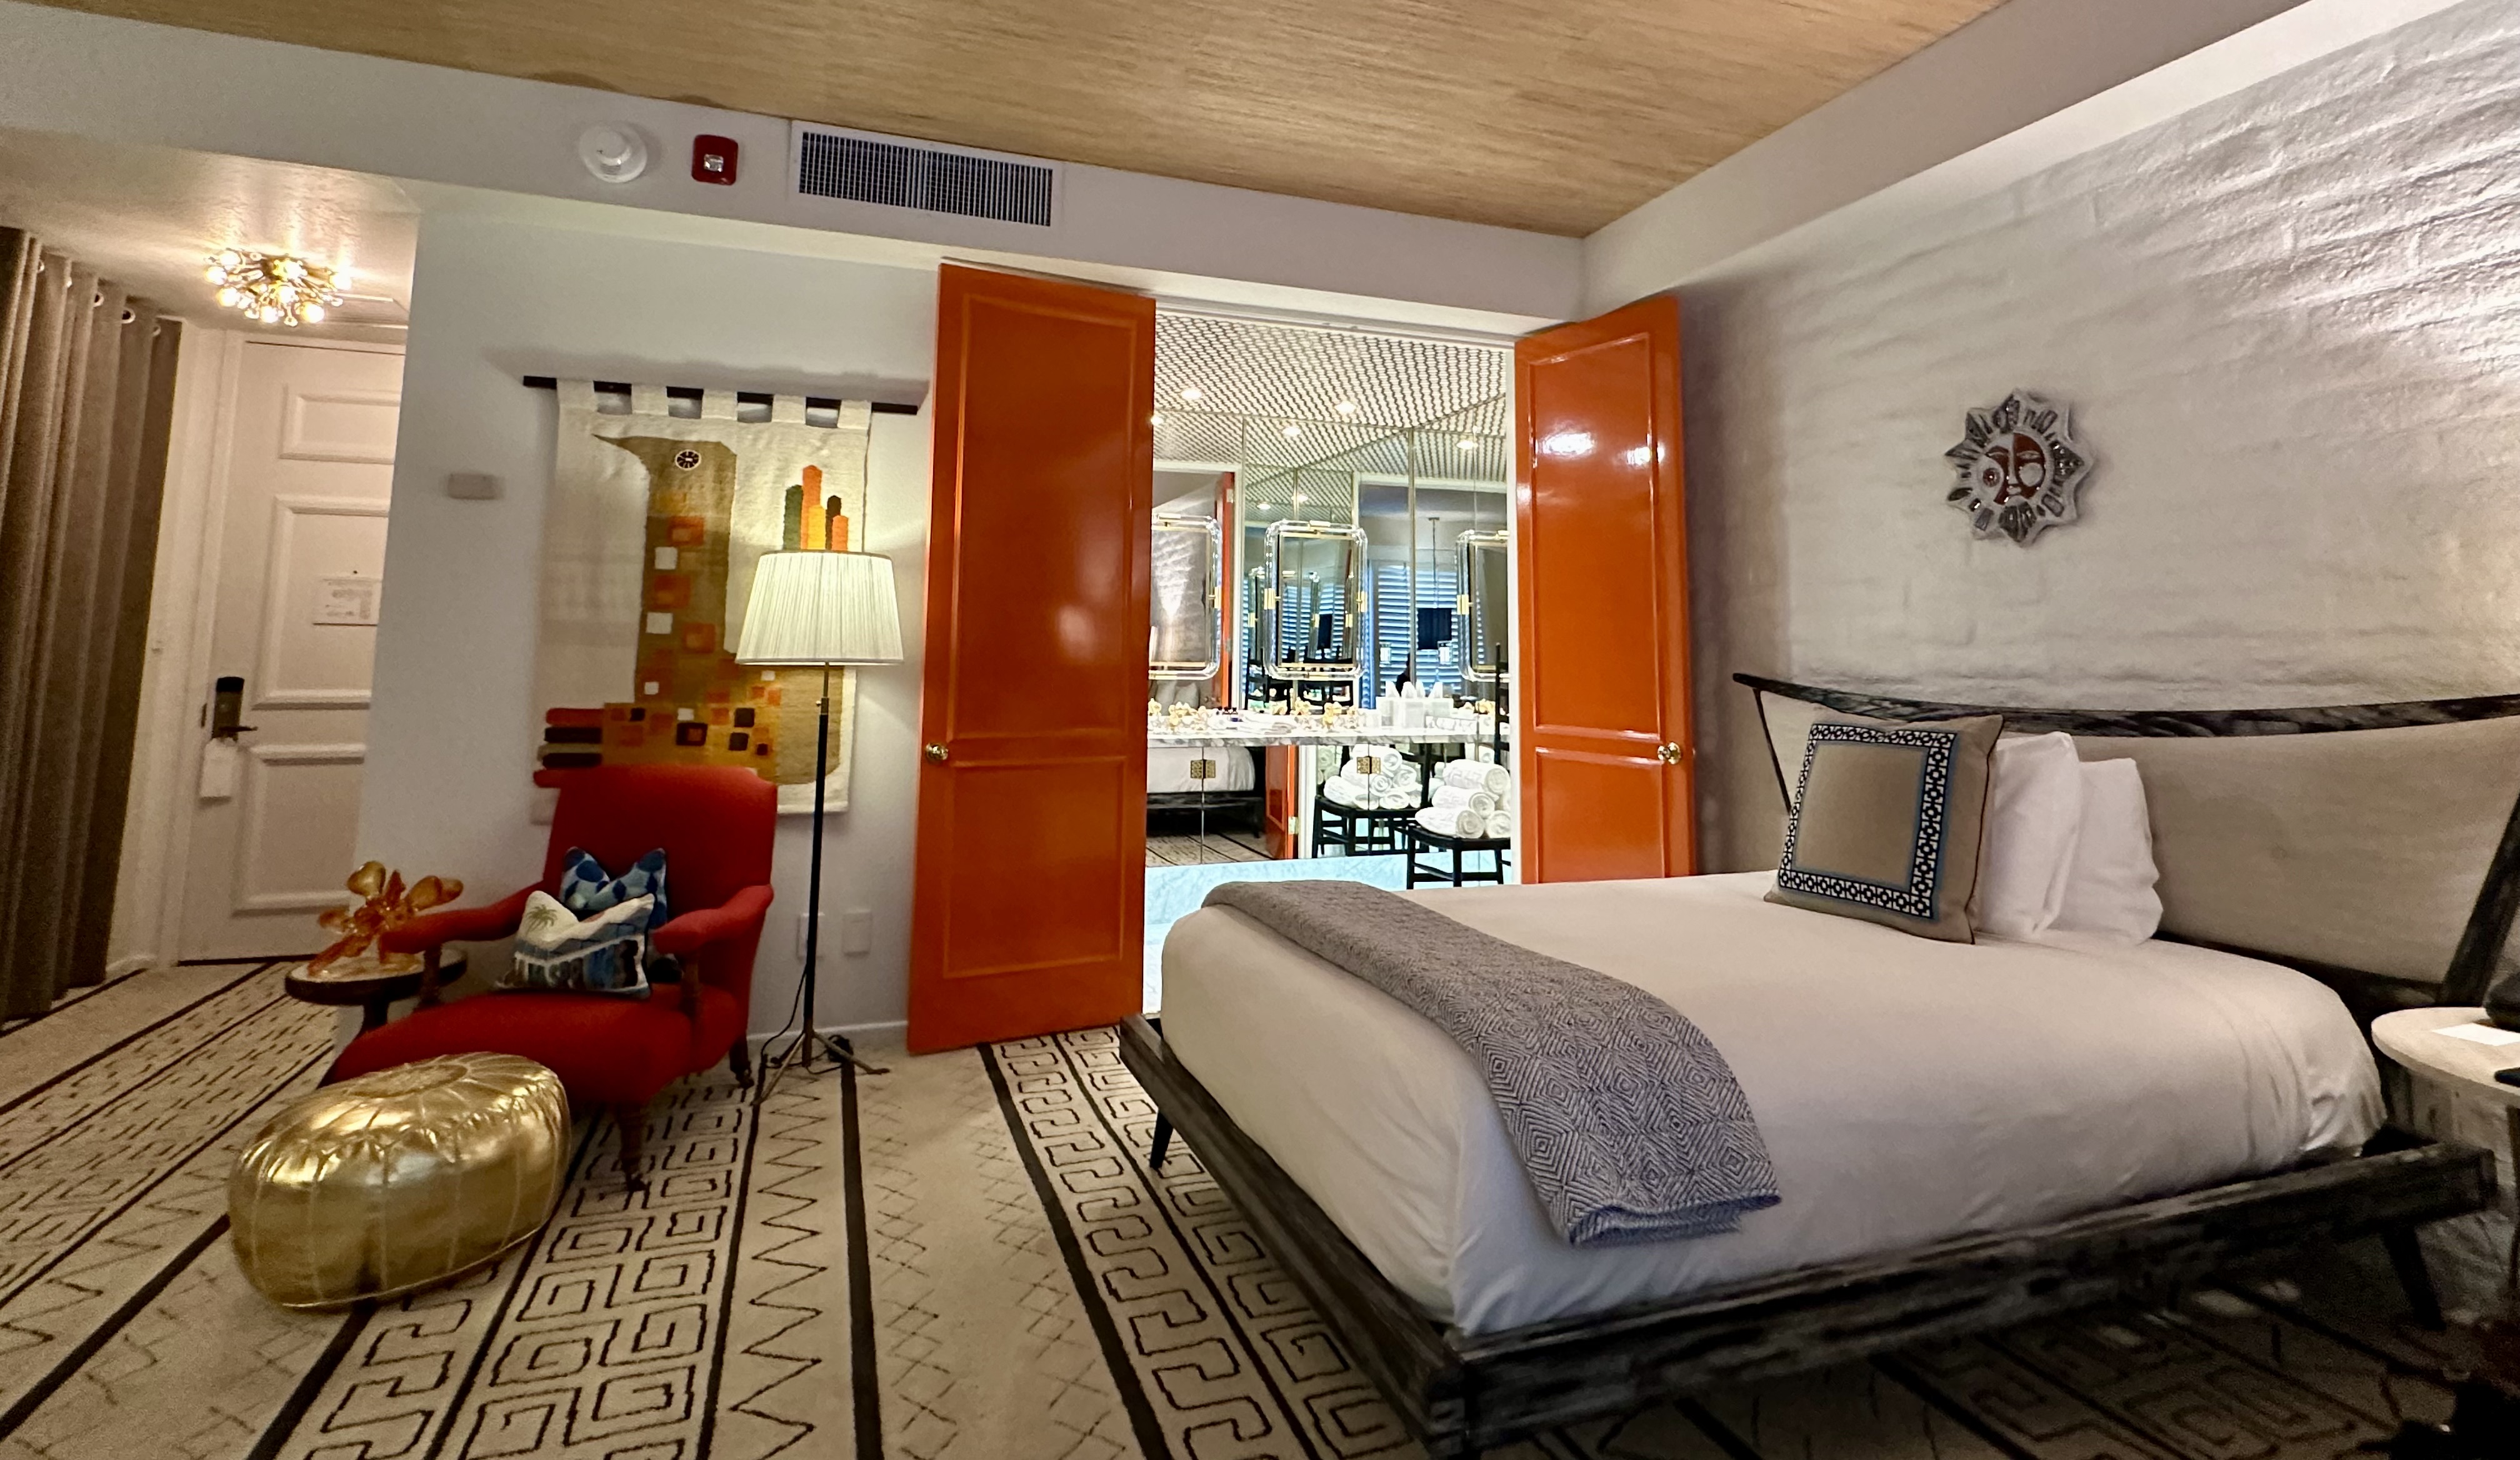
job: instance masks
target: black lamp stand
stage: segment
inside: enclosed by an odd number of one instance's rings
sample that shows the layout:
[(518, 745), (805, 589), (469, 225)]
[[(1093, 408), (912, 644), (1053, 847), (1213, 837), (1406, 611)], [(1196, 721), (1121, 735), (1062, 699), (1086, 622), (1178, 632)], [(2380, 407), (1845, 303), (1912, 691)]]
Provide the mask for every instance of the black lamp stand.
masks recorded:
[[(785, 1070), (790, 1067), (811, 1071), (818, 1056), (827, 1056), (836, 1064), (850, 1064), (870, 1074), (888, 1072), (857, 1057), (847, 1037), (822, 1032), (815, 1027), (819, 929), (831, 700), (831, 664), (823, 663), (816, 748), (814, 804), (811, 828), (806, 943), (798, 1011), (789, 1022), (801, 1026), (791, 1032), (787, 1024), (764, 1044), (764, 1067), (754, 1091), (754, 1104), (762, 1102)], [(784, 1048), (777, 1047), (782, 1037), (788, 1041)]]

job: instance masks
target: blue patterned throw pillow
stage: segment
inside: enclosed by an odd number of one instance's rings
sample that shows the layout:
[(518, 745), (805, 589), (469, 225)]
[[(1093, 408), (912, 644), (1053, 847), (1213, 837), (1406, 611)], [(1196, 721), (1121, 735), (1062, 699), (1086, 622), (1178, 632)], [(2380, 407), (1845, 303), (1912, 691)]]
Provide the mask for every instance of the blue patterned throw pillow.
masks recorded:
[(1820, 719), (1809, 731), (1783, 851), (1770, 901), (1877, 923), (1925, 937), (1963, 942), (1974, 941), (1970, 903), (1975, 891), (1993, 749), (2002, 728), (2001, 715), (1896, 724)]
[(661, 847), (651, 851), (618, 876), (611, 875), (592, 854), (573, 846), (564, 854), (559, 898), (570, 914), (583, 920), (623, 901), (646, 894), (654, 896), (653, 907), (642, 931), (652, 932), (670, 921), (667, 889), (666, 853)]

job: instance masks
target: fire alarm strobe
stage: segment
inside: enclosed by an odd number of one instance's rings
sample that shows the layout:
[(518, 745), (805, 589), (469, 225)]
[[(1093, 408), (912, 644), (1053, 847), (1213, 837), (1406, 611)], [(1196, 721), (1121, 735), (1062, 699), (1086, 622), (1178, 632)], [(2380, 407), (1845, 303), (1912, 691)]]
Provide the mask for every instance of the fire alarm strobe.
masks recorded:
[(700, 135), (695, 138), (691, 176), (697, 181), (721, 185), (731, 185), (737, 181), (739, 144), (731, 138), (715, 135)]

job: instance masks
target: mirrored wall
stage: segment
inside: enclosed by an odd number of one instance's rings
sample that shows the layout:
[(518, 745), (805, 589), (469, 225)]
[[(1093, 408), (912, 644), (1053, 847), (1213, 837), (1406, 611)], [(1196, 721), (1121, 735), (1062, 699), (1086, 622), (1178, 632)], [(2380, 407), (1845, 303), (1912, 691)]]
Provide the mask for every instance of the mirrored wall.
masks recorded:
[[(1167, 310), (1158, 312), (1156, 621), (1150, 700), (1206, 707), (1374, 706), (1404, 684), (1476, 703), (1498, 699), (1509, 631), (1509, 353), (1494, 345), (1232, 320)], [(1197, 612), (1190, 520), (1214, 523), (1218, 669), (1201, 675), (1200, 634), (1176, 616)]]

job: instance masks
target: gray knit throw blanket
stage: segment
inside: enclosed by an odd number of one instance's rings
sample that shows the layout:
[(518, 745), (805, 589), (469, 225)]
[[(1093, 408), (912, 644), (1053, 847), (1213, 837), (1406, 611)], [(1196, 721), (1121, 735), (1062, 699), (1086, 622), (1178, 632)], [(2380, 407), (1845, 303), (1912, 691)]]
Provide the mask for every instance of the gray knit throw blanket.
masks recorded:
[(1381, 889), (1345, 881), (1228, 882), (1210, 890), (1206, 904), (1231, 908), (1400, 1001), (1443, 1030), (1477, 1062), (1508, 1135), (1550, 1219), (1572, 1246), (1588, 1248), (1692, 1237), (1733, 1230), (1741, 1214), (1778, 1204), (1773, 1168), (1748, 1104), (1724, 1057), (1696, 1026), (1659, 999), (1619, 980), (1508, 943)]

